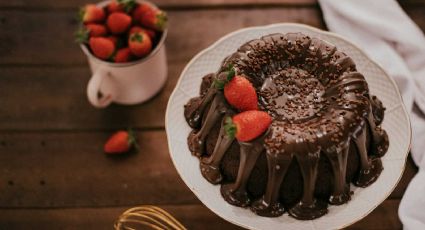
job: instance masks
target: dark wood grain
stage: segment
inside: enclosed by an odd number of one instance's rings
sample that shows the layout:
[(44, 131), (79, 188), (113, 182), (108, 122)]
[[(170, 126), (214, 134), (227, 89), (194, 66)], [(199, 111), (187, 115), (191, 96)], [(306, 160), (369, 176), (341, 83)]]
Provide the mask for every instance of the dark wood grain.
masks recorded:
[(184, 184), (178, 175), (171, 161), (168, 151), (165, 131), (150, 131), (148, 132), (137, 132), (140, 149), (139, 153), (120, 156), (106, 156), (103, 152), (103, 144), (111, 133), (105, 132), (69, 132), (59, 133), (17, 132), (0, 133), (0, 192), (0, 207), (89, 207), (119, 205), (148, 204), (188, 204), (197, 202), (196, 198)]
[[(59, 65), (81, 65), (86, 64), (85, 56), (74, 41), (74, 32), (78, 26), (74, 10), (58, 11), (25, 11), (13, 9), (15, 10), (0, 10), (2, 24), (0, 32), (0, 54), (0, 64), (4, 64)], [(297, 22), (323, 28), (323, 22), (319, 13), (316, 9), (306, 8), (278, 8), (274, 9), (252, 9), (246, 10), (242, 9), (228, 10), (200, 10), (194, 11), (186, 10), (169, 12), (170, 24), (169, 35), (166, 42), (168, 57), (170, 63), (189, 61), (196, 53), (210, 45), (223, 35), (244, 27), (281, 22)], [(219, 25), (216, 21), (220, 20)]]
[(29, 67), (25, 68), (15, 67), (1, 67), (0, 88), (0, 130), (108, 130), (125, 127), (144, 128), (159, 128), (164, 127), (165, 108), (169, 97), (184, 66), (184, 63), (170, 63), (168, 67), (168, 80), (161, 92), (152, 99), (142, 105), (128, 106), (113, 105), (103, 110), (92, 107), (86, 99), (86, 86), (91, 74), (87, 67)]
[[(82, 230), (89, 229), (112, 229), (113, 224), (120, 214), (130, 207), (108, 207), (104, 208), (83, 208), (61, 209), (28, 209), (24, 210), (10, 209), (0, 209), (0, 222), (7, 230), (24, 229), (28, 226), (36, 226), (40, 229), (78, 229)], [(160, 207), (168, 211), (189, 229), (241, 229), (217, 216), (204, 206), (200, 204), (192, 205), (161, 205)], [(399, 200), (386, 200), (371, 213), (363, 219), (348, 228), (353, 230), (358, 229), (392, 230), (397, 229), (401, 229), (401, 224), (397, 217), (397, 209), (399, 204)]]
[[(32, 132), (12, 132), (0, 133), (0, 168), (2, 172), (0, 176), (0, 207), (35, 207), (39, 208), (56, 207), (85, 207), (140, 204), (190, 204), (198, 202), (195, 197), (184, 184), (175, 170), (168, 153), (166, 136), (164, 131), (147, 131), (143, 132), (137, 132), (140, 149), (139, 153), (120, 156), (106, 156), (102, 151), (102, 147), (109, 134), (108, 132), (50, 132), (46, 133)], [(389, 197), (399, 199), (404, 191), (415, 170), (410, 160), (405, 174), (396, 191)]]
[[(167, 9), (197, 8), (231, 7), (248, 7), (271, 6), (300, 7), (316, 6), (319, 2), (316, 0), (150, 0), (160, 7)], [(74, 8), (88, 3), (99, 2), (99, 1), (82, 0), (66, 1), (44, 0), (16, 0), (12, 1), (0, 1), (0, 7), (16, 8), (43, 9), (49, 8), (50, 9), (55, 9)], [(399, 0), (400, 4), (409, 6), (420, 5), (425, 5), (425, 0)]]
[[(246, 27), (281, 22), (300, 22), (324, 29), (324, 24), (317, 0), (159, 0), (153, 1), (168, 11), (170, 18), (170, 29), (166, 44), (169, 63), (168, 82), (162, 91), (150, 101), (142, 105), (128, 106), (113, 105), (103, 110), (93, 109), (86, 100), (85, 89), (90, 73), (84, 56), (72, 37), (78, 23), (75, 17), (78, 6), (91, 1), (85, 0), (66, 1), (48, 0), (18, 0), (14, 1), (0, 1), (0, 84), (0, 229), (111, 229), (113, 222), (125, 209), (141, 204), (156, 204), (168, 210), (190, 229), (240, 229), (217, 216), (201, 204), (180, 179), (169, 157), (164, 126), (164, 116), (167, 100), (184, 66), (194, 55), (227, 33)], [(403, 177), (391, 196), (369, 215), (348, 229), (402, 229), (397, 214), (398, 205), (407, 186), (417, 169), (409, 157)], [(141, 151), (121, 157), (108, 157), (103, 154), (102, 145), (112, 131), (130, 126), (136, 127)], [(418, 25), (425, 31), (425, 0), (401, 0), (401, 5)]]

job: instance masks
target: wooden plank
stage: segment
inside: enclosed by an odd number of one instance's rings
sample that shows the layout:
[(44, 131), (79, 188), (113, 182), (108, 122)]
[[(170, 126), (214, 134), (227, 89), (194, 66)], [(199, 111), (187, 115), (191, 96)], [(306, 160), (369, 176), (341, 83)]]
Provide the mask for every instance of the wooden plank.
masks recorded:
[[(102, 153), (102, 147), (110, 132), (0, 132), (0, 191), (2, 191), (0, 198), (0, 207), (6, 208), (19, 207), (73, 207), (130, 205), (139, 203), (170, 204), (185, 204), (198, 202), (196, 198), (181, 180), (172, 163), (168, 152), (165, 131), (148, 131), (144, 132), (137, 132), (140, 146), (140, 153), (121, 156), (109, 157)], [(405, 176), (400, 183), (399, 192), (391, 196), (399, 198), (403, 192), (410, 178)]]
[(106, 156), (103, 152), (103, 144), (111, 133), (105, 132), (67, 132), (59, 133), (51, 132), (47, 133), (31, 132), (12, 132), (0, 133), (0, 207), (6, 208), (19, 207), (71, 207), (131, 205), (140, 203), (145, 204), (153, 203), (158, 204), (183, 204), (198, 203), (197, 199), (182, 181), (172, 163), (168, 152), (165, 131), (150, 131), (148, 132), (137, 132), (140, 152), (136, 154), (129, 154), (122, 156)]
[[(286, 7), (314, 6), (318, 4), (318, 0), (150, 0), (160, 7), (167, 9), (196, 8), (229, 7), (241, 7), (264, 6), (288, 6)], [(34, 8), (41, 9), (49, 8), (58, 9), (74, 8), (88, 3), (93, 3), (98, 1), (81, 0), (67, 1), (43, 0), (37, 0), (33, 1), (25, 0), (16, 0), (12, 1), (4, 1), (0, 2), (0, 8), (10, 7), (32, 9)], [(425, 5), (425, 0), (399, 0), (400, 4), (409, 6), (414, 5)]]
[[(85, 56), (74, 41), (74, 32), (78, 26), (74, 10), (58, 11), (25, 11), (13, 9), (11, 10), (0, 10), (1, 19), (0, 42), (0, 65), (14, 64), (49, 65), (86, 65)], [(181, 62), (187, 62), (197, 53), (211, 44), (224, 35), (238, 29), (250, 26), (262, 25), (279, 22), (296, 22), (308, 24), (320, 28), (324, 27), (319, 10), (314, 8), (270, 8), (266, 9), (204, 10), (192, 11), (188, 10), (170, 11), (170, 29), (166, 44), (170, 63)]]
[[(19, 209), (0, 209), (0, 225), (6, 229), (10, 230), (19, 229), (27, 229), (31, 226), (40, 229), (78, 229), (82, 230), (87, 229), (112, 229), (114, 223), (120, 214), (130, 207), (117, 207), (115, 208), (87, 208), (65, 209), (27, 209), (23, 210)], [(194, 205), (169, 205), (159, 206), (174, 216), (184, 225), (189, 229), (203, 229), (207, 230), (224, 229), (241, 229), (218, 217), (207, 208), (200, 204)]]
[(112, 105), (105, 109), (97, 109), (91, 106), (87, 100), (86, 88), (90, 75), (89, 67), (52, 67), (48, 68), (38, 67), (29, 67), (25, 68), (15, 67), (2, 67), (0, 81), (0, 130), (93, 130), (109, 130), (121, 127), (152, 128), (164, 127), (165, 108), (170, 95), (184, 66), (184, 63), (170, 63), (168, 67), (168, 80), (161, 92), (152, 99), (141, 105), (128, 106)]
[(414, 177), (418, 170), (417, 166), (414, 163), (410, 155), (409, 154), (408, 160), (407, 158), (405, 169), (403, 175), (398, 184), (392, 193), (389, 197), (391, 199), (401, 199), (401, 198), (405, 192), (406, 189), (412, 178)]
[[(317, 4), (317, 0), (150, 0), (154, 3), (160, 7), (168, 9), (183, 8), (215, 7), (218, 6), (222, 7), (227, 6), (250, 6), (254, 5), (281, 6), (309, 6)], [(65, 1), (43, 0), (30, 1), (28, 0), (16, 0), (14, 1), (4, 1), (0, 2), (0, 7), (34, 8), (52, 8), (56, 9), (71, 8), (76, 8), (77, 6), (81, 6), (88, 3), (100, 2), (98, 1), (83, 0)]]
[[(110, 207), (106, 208), (86, 208), (64, 209), (0, 209), (0, 225), (8, 230), (33, 228), (42, 229), (112, 229), (113, 224), (120, 214), (130, 207)], [(200, 204), (192, 205), (161, 205), (160, 207), (168, 211), (189, 229), (241, 229), (217, 216), (204, 206)], [(399, 200), (387, 200), (371, 213), (363, 219), (348, 228), (353, 230), (358, 229), (390, 230), (397, 229), (401, 229), (402, 226), (397, 215)]]

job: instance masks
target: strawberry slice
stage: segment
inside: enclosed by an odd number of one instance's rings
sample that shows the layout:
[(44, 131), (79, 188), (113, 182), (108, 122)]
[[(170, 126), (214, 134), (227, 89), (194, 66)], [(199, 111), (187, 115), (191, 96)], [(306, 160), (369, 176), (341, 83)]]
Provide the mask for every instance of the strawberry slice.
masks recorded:
[(233, 118), (227, 117), (225, 122), (225, 126), (226, 134), (231, 137), (236, 137), (236, 139), (240, 141), (247, 142), (252, 140), (258, 137), (266, 131), (272, 122), (271, 116), (267, 113), (263, 111), (254, 110), (250, 110), (237, 114)]
[(108, 154), (116, 154), (128, 152), (133, 146), (137, 147), (136, 140), (134, 135), (132, 131), (123, 131), (123, 130), (115, 133), (108, 139), (104, 146), (104, 152)]

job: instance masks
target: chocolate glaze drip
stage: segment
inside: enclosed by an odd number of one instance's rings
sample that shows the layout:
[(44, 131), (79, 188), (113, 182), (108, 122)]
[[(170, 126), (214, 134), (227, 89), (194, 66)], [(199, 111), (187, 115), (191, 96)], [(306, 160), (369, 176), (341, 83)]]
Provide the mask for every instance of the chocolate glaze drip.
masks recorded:
[[(234, 140), (234, 137), (229, 137), (231, 136), (226, 135), (224, 127), (225, 115), (222, 120), (219, 136), (215, 145), (213, 153), (209, 157), (205, 157), (201, 159), (200, 167), (202, 175), (212, 184), (217, 184), (222, 181), (223, 177), (220, 171), (220, 164), (223, 157), (225, 153), (230, 146)], [(231, 114), (227, 114), (228, 117)]]
[(238, 206), (245, 207), (249, 205), (251, 201), (248, 194), (246, 187), (249, 177), (259, 156), (264, 149), (263, 143), (265, 134), (261, 136), (250, 142), (239, 142), (240, 148), (240, 163), (237, 178), (235, 183), (231, 184), (223, 184), (221, 187), (221, 193), (224, 199), (229, 203), (233, 205)]
[[(206, 116), (205, 122), (202, 127), (198, 132), (192, 131), (188, 138), (188, 142), (189, 148), (193, 155), (200, 157), (204, 154), (205, 150), (205, 139), (207, 135), (215, 123), (223, 117), (227, 110), (226, 107), (226, 103), (222, 92), (216, 92), (210, 108)], [(202, 121), (201, 117), (194, 117)], [(209, 96), (210, 92), (208, 92), (205, 98)], [(216, 90), (210, 89), (211, 92)]]
[(362, 187), (366, 187), (376, 181), (383, 169), (382, 164), (380, 158), (369, 158), (367, 149), (366, 144), (366, 126), (360, 129), (358, 136), (354, 138), (360, 158), (360, 163), (361, 167), (359, 172), (358, 179), (353, 183), (357, 186)]
[(320, 149), (315, 152), (309, 152), (299, 153), (295, 154), (297, 160), (300, 166), (304, 182), (304, 189), (303, 196), (300, 202), (293, 207), (289, 209), (289, 214), (295, 218), (305, 220), (317, 218), (327, 213), (327, 207), (326, 203), (320, 202), (314, 198), (314, 190), (315, 184), (317, 177), (317, 169), (320, 156)]
[(279, 190), (285, 175), (294, 155), (292, 154), (275, 154), (267, 153), (268, 173), (268, 180), (265, 194), (258, 200), (253, 203), (251, 207), (252, 211), (261, 216), (274, 217), (282, 215), (285, 211), (283, 206), (279, 200)]
[(218, 90), (214, 87), (210, 87), (210, 88), (206, 94), (202, 99), (195, 98), (190, 100), (188, 104), (185, 105), (185, 118), (190, 127), (191, 127), (195, 129), (199, 128), (201, 124), (203, 114), (207, 107), (207, 106), (211, 101), (214, 97)]
[(349, 186), (346, 182), (346, 178), (347, 162), (350, 143), (350, 139), (338, 146), (339, 147), (330, 148), (324, 151), (330, 162), (332, 167), (334, 178), (334, 187), (333, 192), (329, 199), (329, 203), (335, 205), (340, 205), (346, 203), (350, 198), (350, 193)]
[[(211, 156), (202, 158), (200, 167), (203, 176), (213, 184), (222, 183), (221, 192), (225, 200), (231, 204), (244, 207), (250, 205), (252, 211), (261, 216), (275, 217), (283, 214), (285, 210), (281, 202), (279, 190), (292, 162), (298, 163), (303, 180), (303, 193), (298, 203), (290, 207), (286, 207), (290, 215), (298, 219), (315, 219), (327, 213), (327, 203), (339, 205), (350, 201), (350, 186), (346, 180), (348, 155), (351, 149), (356, 152), (360, 160), (360, 167), (353, 185), (365, 187), (373, 183), (379, 176), (383, 168), (379, 157), (384, 155), (389, 145), (387, 133), (379, 127), (384, 117), (384, 108), (381, 101), (374, 96), (370, 96), (367, 82), (361, 73), (357, 72), (353, 60), (330, 43), (298, 33), (272, 34), (245, 43), (239, 49), (224, 60), (218, 72), (203, 79), (201, 97), (192, 99), (185, 107), (185, 116), (190, 126), (200, 130), (189, 135), (188, 141), (190, 150), (197, 156), (203, 155), (205, 150), (205, 139), (214, 123), (222, 119), (225, 113), (230, 114), (232, 110), (225, 101), (222, 93), (212, 86), (206, 91), (207, 86), (211, 84), (212, 78), (221, 79), (226, 76), (229, 64), (234, 66), (237, 73), (245, 76), (255, 87), (259, 96), (260, 108), (273, 116), (273, 121), (267, 133), (251, 142), (240, 142), (240, 161), (236, 181), (229, 184), (222, 174), (220, 165), (227, 151), (234, 140), (225, 135), (222, 121), (220, 132)], [(247, 183), (259, 156), (266, 152), (268, 173), (265, 191), (256, 201), (251, 202), (253, 197), (247, 192)], [(320, 156), (324, 156), (329, 160), (333, 175), (333, 189), (327, 202), (314, 196)], [(204, 111), (211, 104), (210, 109), (206, 115)], [(371, 144), (367, 145), (369, 136)]]

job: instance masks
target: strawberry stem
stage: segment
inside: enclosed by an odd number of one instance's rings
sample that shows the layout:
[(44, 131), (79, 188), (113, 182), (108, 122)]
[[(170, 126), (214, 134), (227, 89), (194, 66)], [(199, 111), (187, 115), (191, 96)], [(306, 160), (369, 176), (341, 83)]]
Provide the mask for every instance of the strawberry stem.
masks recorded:
[(226, 79), (214, 79), (213, 84), (214, 87), (220, 90), (223, 90), (225, 85), (230, 81), (232, 80), (235, 75), (235, 69), (234, 69), (232, 64), (229, 64), (226, 70), (227, 71), (227, 75)]
[(128, 131), (128, 145), (131, 146), (129, 147), (134, 146), (134, 148), (138, 151), (140, 149), (136, 139), (136, 136), (134, 130), (131, 128), (129, 128)]
[(89, 30), (84, 28), (80, 28), (75, 34), (75, 41), (78, 43), (87, 43), (89, 38), (90, 31)]
[(134, 0), (118, 0), (117, 2), (123, 7), (125, 12), (128, 13), (136, 6), (136, 1)]
[(225, 119), (225, 123), (224, 127), (226, 135), (230, 137), (230, 138), (234, 138), (236, 134), (237, 129), (235, 124), (233, 122), (232, 118), (229, 116), (228, 115)]

